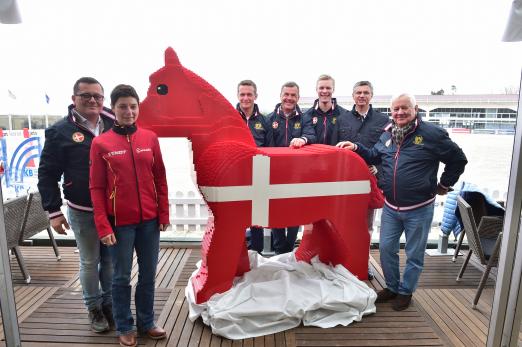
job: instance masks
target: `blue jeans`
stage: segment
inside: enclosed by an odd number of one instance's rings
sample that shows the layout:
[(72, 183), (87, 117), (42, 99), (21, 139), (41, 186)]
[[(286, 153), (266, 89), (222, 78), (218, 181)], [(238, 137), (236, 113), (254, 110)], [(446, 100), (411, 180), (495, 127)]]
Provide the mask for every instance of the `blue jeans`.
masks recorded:
[[(424, 259), (424, 255), (433, 217), (434, 209), (434, 203), (429, 204), (429, 205), (409, 211), (394, 211), (385, 204), (382, 214), (381, 221), (380, 244), (380, 259), (387, 287), (390, 291), (405, 295), (411, 295), (415, 290), (423, 268)], [(405, 248), (407, 259), (401, 283), (400, 279), (399, 256), (400, 240), (403, 230), (405, 234), (406, 239)]]
[(74, 233), (78, 249), (79, 249), (80, 263), (79, 277), (83, 292), (84, 303), (88, 310), (112, 304), (112, 279), (113, 271), (110, 252), (107, 247), (100, 243), (97, 231), (95, 227), (93, 213), (68, 208), (67, 214), (70, 225)]
[(292, 226), (294, 227), (280, 228), (272, 228), (272, 242), (274, 250), (276, 254), (281, 254), (285, 253), (290, 252), (294, 249), (294, 246), (299, 228), (299, 226)]
[(155, 276), (158, 259), (160, 234), (157, 219), (137, 224), (113, 227), (116, 239), (116, 245), (109, 247), (113, 257), (114, 268), (113, 287), (113, 315), (115, 320), (117, 333), (122, 336), (134, 331), (134, 322), (131, 310), (131, 287), (130, 283), (134, 249), (136, 251), (138, 266), (138, 280), (135, 293), (136, 319), (136, 325), (139, 331), (146, 331), (154, 327), (154, 310)]

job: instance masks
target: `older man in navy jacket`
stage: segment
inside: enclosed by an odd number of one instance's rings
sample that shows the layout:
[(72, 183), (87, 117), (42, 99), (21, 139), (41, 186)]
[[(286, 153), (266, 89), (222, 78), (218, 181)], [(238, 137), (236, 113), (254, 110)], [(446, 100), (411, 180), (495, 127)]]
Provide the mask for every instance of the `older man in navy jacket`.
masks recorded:
[[(445, 195), (457, 181), (464, 170), (467, 160), (462, 150), (449, 137), (445, 130), (435, 125), (423, 121), (417, 116), (418, 108), (415, 98), (408, 94), (400, 94), (391, 100), (392, 122), (371, 149), (359, 143), (341, 142), (337, 145), (356, 152), (369, 164), (382, 164), (382, 188), (386, 197), (381, 220), (380, 249), (380, 258), (387, 287), (378, 293), (377, 302), (393, 301), (393, 309), (399, 311), (405, 309), (409, 306), (423, 268), (424, 254), (432, 221), (436, 194)], [(405, 250), (407, 258), (406, 265), (401, 282), (398, 253), (400, 246), (400, 237), (404, 231), (406, 238)], [(446, 165), (438, 183), (437, 174), (440, 161)]]

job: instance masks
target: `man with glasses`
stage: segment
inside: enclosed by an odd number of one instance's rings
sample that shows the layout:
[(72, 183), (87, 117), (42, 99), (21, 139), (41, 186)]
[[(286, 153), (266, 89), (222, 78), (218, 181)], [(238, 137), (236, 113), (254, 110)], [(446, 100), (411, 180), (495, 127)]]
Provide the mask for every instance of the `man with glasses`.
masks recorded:
[[(72, 99), (73, 103), (69, 107), (67, 116), (45, 130), (45, 144), (41, 155), (38, 173), (38, 188), (41, 194), (43, 208), (48, 211), (51, 225), (58, 234), (65, 234), (70, 224), (74, 233), (80, 256), (80, 282), (82, 286), (84, 302), (89, 312), (89, 317), (92, 331), (100, 333), (109, 330), (114, 324), (112, 313), (112, 264), (108, 248), (100, 243), (94, 222), (92, 205), (89, 188), (89, 157), (90, 147), (94, 137), (112, 128), (115, 119), (109, 109), (103, 108), (104, 94), (103, 87), (96, 79), (89, 77), (82, 77), (74, 83)], [(63, 193), (68, 205), (66, 218), (61, 211), (62, 201), (58, 183), (63, 176)]]

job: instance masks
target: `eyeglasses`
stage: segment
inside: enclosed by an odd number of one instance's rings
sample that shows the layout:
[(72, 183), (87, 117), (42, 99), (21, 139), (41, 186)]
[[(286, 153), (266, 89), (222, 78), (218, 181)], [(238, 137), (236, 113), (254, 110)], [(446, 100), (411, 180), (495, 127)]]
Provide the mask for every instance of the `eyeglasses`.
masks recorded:
[(93, 98), (94, 98), (96, 102), (101, 102), (104, 100), (104, 96), (99, 94), (81, 93), (83, 94), (77, 94), (75, 95), (81, 97), (83, 101), (90, 101), (92, 97)]

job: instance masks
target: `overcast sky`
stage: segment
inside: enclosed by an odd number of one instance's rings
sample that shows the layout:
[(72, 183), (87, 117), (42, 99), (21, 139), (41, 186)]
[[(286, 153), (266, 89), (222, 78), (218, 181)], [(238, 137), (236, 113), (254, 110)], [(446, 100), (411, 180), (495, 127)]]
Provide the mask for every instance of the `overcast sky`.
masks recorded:
[[(458, 94), (483, 93), (504, 93), (505, 88), (519, 88), (522, 63), (522, 44), (501, 42), (511, 4), (511, 0), (384, 0), (380, 1), (316, 0), (139, 0), (18, 0), (23, 21), (22, 25), (0, 25), (0, 113), (26, 109), (30, 112), (37, 110), (54, 114), (63, 114), (70, 101), (72, 85), (77, 78), (85, 75), (95, 77), (101, 81), (108, 93), (118, 83), (133, 84), (144, 99), (149, 75), (162, 66), (165, 48), (171, 46), (177, 51), (182, 64), (206, 79), (235, 104), (236, 83), (242, 79), (253, 79), (258, 85), (260, 106), (267, 111), (278, 101), (280, 85), (291, 79), (301, 85), (301, 96), (315, 96), (315, 79), (325, 72), (336, 77), (336, 95), (349, 95), (354, 81), (365, 79), (374, 82), (376, 94), (393, 94), (404, 91), (421, 95), (442, 88), (449, 92), (451, 85), (456, 85)], [(9, 89), (17, 96), (15, 101), (6, 95)], [(50, 105), (45, 104), (45, 92), (50, 96)]]

